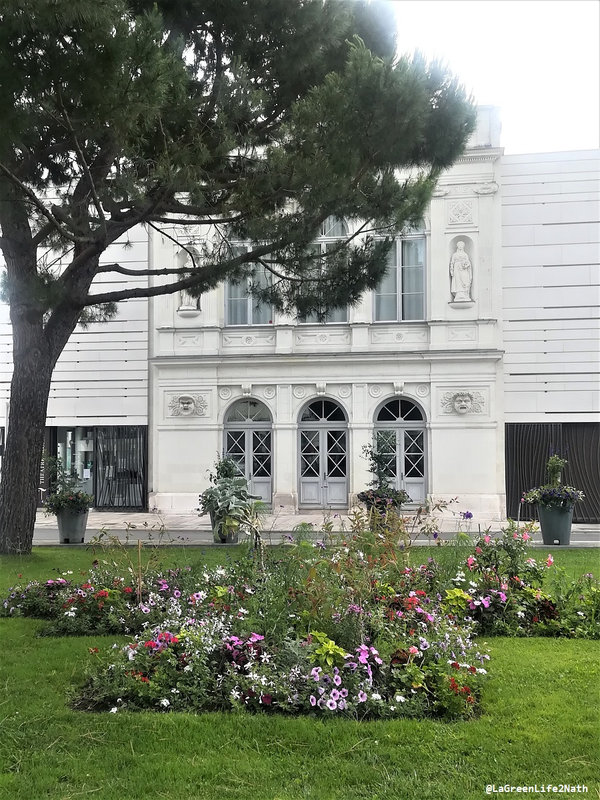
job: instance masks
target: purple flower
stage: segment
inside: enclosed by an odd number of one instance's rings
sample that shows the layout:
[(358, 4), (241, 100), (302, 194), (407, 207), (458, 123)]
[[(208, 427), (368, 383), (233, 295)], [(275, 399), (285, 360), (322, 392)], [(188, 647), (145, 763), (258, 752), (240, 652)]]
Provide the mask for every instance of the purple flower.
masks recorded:
[(342, 688), (339, 693), (340, 693), (341, 698), (346, 698), (348, 695), (348, 691), (346, 688)]
[(313, 695), (311, 695), (309, 699), (310, 705), (314, 707), (317, 703), (317, 700), (315, 696)]
[(330, 698), (335, 701), (338, 701), (340, 697), (340, 692), (336, 689), (332, 689), (330, 693)]
[(177, 589), (175, 589), (173, 593), (174, 598), (178, 598), (181, 597), (181, 591)]
[(361, 690), (360, 689), (357, 700), (360, 703), (366, 702), (367, 698), (367, 696), (365, 692)]
[(346, 702), (344, 699), (340, 699), (338, 703), (338, 709), (341, 710), (345, 710), (346, 706)]
[(337, 709), (337, 703), (334, 699), (330, 698), (327, 702), (327, 708), (332, 711)]
[(473, 516), (472, 512), (468, 511), (463, 511), (465, 512), (461, 512), (461, 515), (462, 519), (467, 520), (469, 520), (473, 518)]

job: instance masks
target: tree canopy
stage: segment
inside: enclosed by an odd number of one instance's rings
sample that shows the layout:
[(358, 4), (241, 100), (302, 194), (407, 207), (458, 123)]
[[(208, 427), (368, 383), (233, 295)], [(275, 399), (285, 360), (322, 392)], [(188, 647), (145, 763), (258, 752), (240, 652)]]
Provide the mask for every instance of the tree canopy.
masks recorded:
[[(457, 80), (438, 65), (426, 63), (419, 55), (396, 57), (390, 4), (331, 0), (72, 0), (2, 0), (0, 7), (0, 211), (1, 245), (6, 263), (5, 295), (11, 305), (15, 369), (11, 394), (11, 420), (0, 495), (0, 537), (10, 537), (6, 508), (17, 457), (16, 403), (26, 403), (27, 387), (40, 399), (26, 409), (43, 429), (51, 372), (78, 320), (112, 314), (116, 301), (186, 290), (197, 296), (226, 279), (238, 280), (262, 265), (274, 278), (259, 290), (277, 308), (305, 313), (322, 310), (325, 295), (330, 306), (356, 302), (365, 289), (374, 287), (384, 274), (390, 238), (405, 225), (420, 221), (438, 175), (457, 158), (474, 126), (475, 111)], [(215, 234), (185, 263), (134, 271), (99, 263), (102, 252), (127, 231), (140, 224), (155, 228), (206, 224)], [(323, 255), (309, 248), (323, 221), (332, 214), (359, 222), (359, 235)], [(93, 279), (105, 272), (152, 277), (152, 281), (106, 290)], [(20, 527), (18, 550), (27, 549), (27, 525), (13, 512), (11, 525)], [(31, 462), (22, 475), (30, 502), (37, 478)], [(39, 464), (42, 440), (32, 434), (30, 443)], [(233, 238), (251, 244), (243, 252), (230, 246)], [(35, 353), (43, 377), (33, 375), (31, 355)], [(48, 251), (61, 267), (48, 267)]]

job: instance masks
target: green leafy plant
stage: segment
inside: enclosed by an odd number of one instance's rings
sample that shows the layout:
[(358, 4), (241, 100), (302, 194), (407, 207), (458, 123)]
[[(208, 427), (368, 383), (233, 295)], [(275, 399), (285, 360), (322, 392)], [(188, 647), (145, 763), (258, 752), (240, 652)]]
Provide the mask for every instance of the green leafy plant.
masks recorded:
[(76, 474), (66, 472), (59, 458), (47, 458), (48, 472), (52, 488), (46, 498), (44, 505), (47, 514), (57, 514), (64, 510), (79, 514), (83, 514), (88, 511), (93, 502), (93, 496), (85, 492), (80, 488), (81, 482)]
[(392, 484), (393, 478), (389, 470), (389, 456), (378, 451), (370, 444), (362, 447), (363, 457), (369, 461), (369, 470), (374, 476), (368, 485), (370, 488), (361, 492), (357, 496), (358, 500), (366, 505), (368, 509), (373, 508), (381, 513), (385, 513), (389, 510), (399, 508), (405, 503), (410, 501), (410, 497), (406, 491), (396, 489)]
[(547, 508), (569, 509), (577, 502), (583, 500), (585, 496), (583, 492), (573, 487), (561, 483), (561, 474), (568, 461), (557, 454), (553, 454), (548, 460), (546, 467), (548, 483), (530, 490), (523, 495), (523, 501)]

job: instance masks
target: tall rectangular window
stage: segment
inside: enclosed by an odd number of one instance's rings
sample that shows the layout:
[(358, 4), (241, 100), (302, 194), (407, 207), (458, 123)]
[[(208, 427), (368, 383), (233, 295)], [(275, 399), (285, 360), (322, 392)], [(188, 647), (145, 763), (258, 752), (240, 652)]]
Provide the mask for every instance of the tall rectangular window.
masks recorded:
[[(335, 217), (328, 217), (321, 226), (321, 234), (319, 238), (310, 248), (314, 253), (327, 253), (340, 245), (340, 241), (347, 237), (348, 233), (348, 229), (345, 221)], [(297, 318), (299, 323), (344, 323), (348, 321), (348, 312), (347, 306), (333, 309), (323, 308), (323, 315), (320, 321), (317, 312)]]
[(270, 273), (261, 266), (253, 265), (252, 275), (244, 278), (239, 283), (227, 282), (225, 286), (225, 294), (226, 312), (225, 317), (226, 325), (251, 325), (272, 324), (273, 317), (271, 306), (261, 302), (257, 296), (251, 292), (253, 285), (265, 288), (270, 284)]
[(396, 321), (423, 320), (425, 315), (425, 237), (412, 237), (395, 241), (389, 254), (387, 272), (375, 291), (375, 321)]

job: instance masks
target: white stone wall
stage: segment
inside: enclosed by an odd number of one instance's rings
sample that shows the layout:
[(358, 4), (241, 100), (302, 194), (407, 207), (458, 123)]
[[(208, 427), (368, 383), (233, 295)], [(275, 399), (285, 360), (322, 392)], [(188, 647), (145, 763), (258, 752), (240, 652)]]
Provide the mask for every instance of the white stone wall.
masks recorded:
[(575, 422), (600, 421), (600, 151), (573, 152), (507, 156), (502, 160), (502, 270), (504, 317), (505, 414), (507, 422)]

